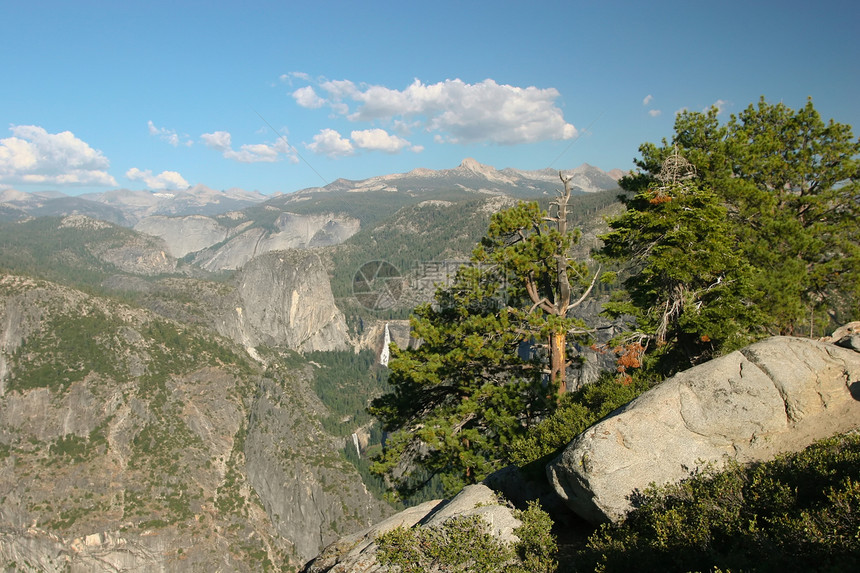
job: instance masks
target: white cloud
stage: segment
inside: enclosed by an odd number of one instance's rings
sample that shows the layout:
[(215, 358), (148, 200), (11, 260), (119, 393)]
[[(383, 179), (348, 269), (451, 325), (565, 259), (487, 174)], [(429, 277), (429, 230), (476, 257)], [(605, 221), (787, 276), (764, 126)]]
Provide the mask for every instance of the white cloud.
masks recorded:
[(289, 147), (280, 140), (274, 144), (243, 144), (238, 151), (231, 150), (224, 153), (224, 157), (230, 159), (245, 163), (266, 162), (277, 162), (280, 158), (280, 154), (288, 154), (290, 151)]
[(283, 137), (273, 144), (266, 143), (256, 144), (242, 144), (238, 150), (232, 149), (232, 137), (230, 133), (225, 131), (217, 131), (215, 132), (202, 134), (201, 139), (206, 146), (221, 152), (224, 158), (244, 163), (275, 162), (280, 160), (282, 155), (288, 156), (290, 161), (297, 162), (296, 156), (288, 143)]
[(326, 103), (324, 99), (317, 95), (312, 86), (307, 86), (296, 90), (292, 94), (293, 97), (300, 106), (305, 108), (316, 109), (321, 107)]
[(406, 140), (400, 137), (388, 133), (382, 129), (367, 129), (369, 130), (351, 131), (351, 137), (356, 147), (361, 149), (383, 151), (389, 153), (396, 153), (405, 148), (410, 147), (410, 143)]
[(648, 114), (652, 117), (657, 117), (661, 115), (662, 113), (662, 111), (657, 109), (652, 109), (648, 111)]
[(646, 106), (650, 104), (653, 99), (653, 96), (650, 94), (643, 99), (642, 104), (644, 106)]
[(345, 98), (349, 98), (353, 99), (360, 94), (360, 92), (353, 82), (348, 80), (330, 80), (322, 83), (320, 87), (328, 93), (330, 97), (336, 101), (339, 101)]
[(728, 101), (720, 99), (719, 99), (713, 103), (712, 106), (717, 108), (717, 113), (718, 115), (723, 113), (724, 112), (726, 107), (729, 103)]
[(151, 120), (148, 123), (148, 128), (150, 135), (157, 136), (164, 141), (175, 147), (179, 146), (181, 144), (187, 146), (193, 145), (193, 142), (187, 135), (181, 136), (174, 130), (156, 127)]
[(157, 175), (153, 175), (151, 170), (141, 170), (137, 168), (131, 168), (125, 174), (128, 179), (135, 181), (143, 181), (148, 189), (158, 190), (162, 189), (167, 190), (181, 190), (189, 188), (188, 182), (177, 172), (173, 171), (164, 171)]
[(417, 121), (406, 121), (397, 119), (392, 122), (392, 128), (398, 133), (402, 135), (407, 135), (412, 133), (412, 132), (421, 128), (421, 122)]
[(109, 162), (102, 152), (92, 148), (69, 131), (51, 134), (41, 127), (30, 125), (10, 126), (13, 137), (0, 139), (0, 182), (6, 183), (115, 186), (117, 181), (107, 172)]
[(328, 156), (332, 158), (353, 155), (355, 151), (351, 142), (347, 139), (342, 137), (337, 131), (330, 129), (325, 129), (313, 137), (313, 142), (305, 146), (315, 153)]
[(201, 139), (206, 146), (223, 152), (231, 149), (231, 133), (224, 131), (217, 131), (210, 133), (205, 133), (201, 135)]
[[(533, 143), (537, 141), (571, 139), (577, 135), (576, 127), (565, 121), (561, 110), (555, 103), (561, 94), (554, 88), (520, 87), (501, 85), (490, 79), (474, 84), (468, 84), (458, 79), (427, 85), (417, 79), (403, 91), (377, 85), (359, 87), (350, 80), (323, 81), (318, 87), (327, 95), (325, 101), (335, 113), (357, 122), (385, 121), (395, 125), (413, 125), (417, 120), (428, 131), (441, 135), (444, 141), (465, 143), (484, 142), (503, 144)], [(349, 113), (349, 101), (359, 106), (353, 113)], [(308, 92), (301, 92), (300, 97), (310, 96)], [(308, 99), (316, 104), (318, 100)]]
[(292, 80), (296, 79), (304, 81), (310, 81), (310, 77), (309, 74), (302, 72), (295, 71), (280, 75), (279, 78), (280, 81), (292, 85)]

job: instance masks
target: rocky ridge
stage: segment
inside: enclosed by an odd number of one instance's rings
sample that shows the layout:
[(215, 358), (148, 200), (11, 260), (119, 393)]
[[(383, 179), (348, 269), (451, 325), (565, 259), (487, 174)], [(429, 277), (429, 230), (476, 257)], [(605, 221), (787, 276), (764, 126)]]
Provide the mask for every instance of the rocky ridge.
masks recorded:
[(322, 431), (319, 420), (326, 410), (309, 388), (304, 364), (268, 351), (262, 364), (251, 362), (240, 348), (201, 329), (170, 321), (154, 314), (44, 281), (4, 274), (0, 283), (0, 528), (0, 559), (21, 568), (48, 571), (183, 571), (203, 569), (253, 571), (274, 565), (301, 565), (333, 539), (384, 517), (391, 511), (367, 493), (356, 470), (338, 454), (344, 443)]

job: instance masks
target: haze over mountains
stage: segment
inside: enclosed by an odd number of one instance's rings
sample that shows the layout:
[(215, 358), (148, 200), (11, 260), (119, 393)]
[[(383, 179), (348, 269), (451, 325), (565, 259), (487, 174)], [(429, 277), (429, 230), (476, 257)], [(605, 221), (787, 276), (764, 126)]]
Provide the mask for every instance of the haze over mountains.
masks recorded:
[[(133, 191), (122, 189), (73, 197), (51, 192), (29, 194), (13, 190), (0, 191), (0, 220), (18, 220), (28, 217), (82, 215), (127, 227), (163, 239), (166, 244), (165, 252), (178, 259), (194, 254), (193, 263), (209, 271), (236, 270), (256, 256), (275, 250), (332, 246), (343, 242), (360, 231), (394, 214), (397, 209), (427, 201), (457, 202), (472, 199), (542, 199), (553, 197), (560, 184), (558, 171), (549, 168), (536, 171), (526, 171), (509, 168), (499, 170), (467, 158), (456, 168), (440, 170), (416, 169), (404, 174), (389, 174), (358, 181), (339, 179), (327, 185), (270, 197), (236, 188), (218, 191), (199, 185), (180, 191)], [(615, 189), (622, 173), (616, 170), (610, 174), (587, 164), (565, 172), (579, 193), (593, 193)]]
[[(54, 191), (28, 193), (12, 189), (0, 190), (0, 218), (7, 220), (25, 216), (56, 216), (74, 213), (86, 215), (126, 226), (132, 226), (146, 217), (155, 215), (180, 216), (196, 214), (212, 216), (245, 208), (280, 196), (269, 197), (257, 192), (234, 188), (218, 191), (199, 184), (182, 191), (136, 191), (125, 189), (71, 196)], [(324, 186), (302, 189), (286, 196), (299, 200), (321, 192), (359, 192), (380, 191), (410, 193), (426, 193), (442, 190), (459, 189), (472, 193), (503, 194), (519, 198), (534, 198), (553, 193), (559, 187), (558, 170), (550, 168), (534, 171), (526, 171), (510, 168), (499, 170), (467, 158), (456, 168), (437, 171), (419, 168), (406, 173), (383, 175), (359, 181), (339, 179)], [(574, 188), (587, 193), (616, 188), (618, 179), (624, 174), (620, 170), (604, 171), (585, 163), (575, 169), (564, 171), (565, 175), (571, 176)]]

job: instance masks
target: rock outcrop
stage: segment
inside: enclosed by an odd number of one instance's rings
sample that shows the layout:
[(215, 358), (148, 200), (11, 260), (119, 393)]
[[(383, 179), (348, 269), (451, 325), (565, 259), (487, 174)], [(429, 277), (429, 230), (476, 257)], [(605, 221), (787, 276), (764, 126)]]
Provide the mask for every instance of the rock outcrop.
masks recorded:
[(316, 253), (304, 251), (277, 251), (257, 257), (244, 266), (238, 278), (238, 287), (227, 302), (231, 308), (216, 327), (220, 333), (252, 349), (258, 346), (285, 347), (300, 351), (343, 350), (351, 347), (344, 315), (335, 304), (325, 266)]
[(272, 225), (256, 225), (241, 212), (223, 214), (218, 218), (200, 215), (193, 215), (181, 217), (155, 216), (148, 217), (135, 224), (135, 230), (162, 238), (173, 256), (179, 258), (191, 253), (197, 253), (193, 262), (210, 271), (235, 270), (240, 268), (253, 258), (274, 250), (303, 249), (340, 244), (360, 229), (360, 223), (358, 219), (339, 214), (323, 213), (305, 215), (286, 212), (279, 213)]
[(111, 265), (121, 272), (139, 275), (150, 276), (176, 271), (177, 262), (167, 251), (167, 246), (161, 239), (143, 234), (133, 233), (116, 225), (82, 215), (71, 215), (62, 219), (57, 229), (65, 243), (64, 247), (73, 249), (78, 241), (90, 255), (99, 261)]
[(386, 517), (392, 510), (367, 492), (355, 467), (342, 458), (343, 439), (326, 433), (319, 420), (330, 414), (312, 390), (302, 362), (287, 364), (272, 350), (267, 367), (251, 362), (237, 346), (201, 328), (168, 320), (151, 312), (45, 281), (0, 274), (0, 570), (109, 572), (253, 571), (302, 565), (330, 541)]
[(501, 505), (497, 495), (485, 485), (478, 484), (465, 487), (457, 496), (447, 501), (439, 500), (429, 501), (417, 506), (409, 508), (363, 531), (341, 539), (327, 547), (319, 556), (305, 566), (304, 573), (372, 573), (384, 571), (376, 560), (377, 546), (374, 540), (380, 535), (395, 528), (430, 527), (438, 526), (453, 518), (477, 515), (484, 519), (490, 526), (491, 533), (504, 543), (513, 543), (519, 541), (513, 532), (521, 524), (509, 507)]
[(818, 439), (860, 427), (860, 354), (852, 350), (813, 340), (776, 336), (676, 375), (647, 392), (581, 434), (547, 468), (548, 477), (559, 494), (574, 512), (594, 523), (620, 520), (631, 507), (630, 495), (651, 485), (680, 481), (705, 463), (720, 464), (730, 458), (742, 463), (769, 459), (781, 452), (798, 451)]
[(248, 481), (259, 496), (277, 534), (292, 543), (292, 549), (303, 564), (317, 555), (321, 549), (335, 540), (344, 532), (360, 530), (390, 515), (394, 510), (371, 496), (360, 479), (350, 479), (355, 476), (355, 469), (337, 453), (344, 441), (325, 435), (308, 420), (313, 414), (322, 418), (325, 409), (303, 377), (297, 377), (289, 389), (270, 380), (261, 381), (259, 394), (251, 409), (245, 453)]
[(230, 229), (223, 226), (214, 218), (200, 215), (192, 215), (184, 217), (170, 217), (158, 215), (145, 218), (135, 225), (134, 229), (139, 232), (159, 237), (165, 241), (172, 256), (181, 258), (190, 253), (202, 250), (227, 239), (230, 233)]

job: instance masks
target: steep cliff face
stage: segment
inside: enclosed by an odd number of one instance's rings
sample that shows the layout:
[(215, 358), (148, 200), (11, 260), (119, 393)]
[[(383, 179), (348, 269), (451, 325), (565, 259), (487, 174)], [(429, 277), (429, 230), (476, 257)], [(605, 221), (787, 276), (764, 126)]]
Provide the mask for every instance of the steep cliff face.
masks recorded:
[(230, 229), (222, 225), (213, 218), (200, 215), (194, 215), (183, 217), (152, 216), (145, 218), (135, 225), (134, 230), (162, 238), (165, 242), (172, 256), (180, 258), (191, 252), (196, 252), (228, 239)]
[(193, 261), (206, 270), (213, 271), (239, 269), (253, 258), (274, 250), (303, 249), (340, 244), (358, 231), (360, 227), (359, 220), (348, 216), (330, 213), (302, 214), (283, 212), (273, 216), (274, 220), (266, 224), (247, 218), (245, 213), (237, 212), (222, 215), (217, 218), (198, 215), (182, 217), (153, 216), (142, 220), (135, 226), (135, 230), (164, 239), (171, 256), (180, 258), (190, 253), (197, 253)]
[(337, 453), (344, 440), (332, 438), (307, 421), (309, 411), (323, 416), (325, 409), (302, 378), (290, 388), (270, 380), (264, 381), (260, 387), (261, 393), (251, 409), (246, 450), (246, 464), (249, 483), (260, 496), (267, 514), (271, 516), (274, 531), (292, 542), (294, 551), (301, 561), (307, 561), (317, 554), (320, 548), (330, 543), (345, 532), (364, 528), (390, 514), (392, 510), (371, 497), (360, 480), (345, 480), (343, 475), (351, 475), (356, 470)]
[(335, 304), (326, 270), (319, 256), (313, 252), (291, 251), (278, 251), (256, 257), (243, 267), (238, 278), (238, 287), (228, 302), (230, 309), (218, 328), (220, 332), (247, 347), (268, 346), (282, 346), (301, 351), (330, 350), (345, 350), (351, 345), (344, 316)]
[(201, 251), (195, 258), (193, 262), (210, 271), (239, 269), (253, 258), (274, 250), (305, 249), (339, 244), (357, 232), (361, 223), (356, 219), (342, 215), (324, 214), (299, 215), (291, 213), (281, 213), (274, 222), (273, 228), (253, 227), (235, 235), (222, 245)]
[(412, 347), (416, 345), (417, 341), (411, 338), (411, 328), (408, 320), (378, 320), (367, 325), (361, 334), (358, 343), (359, 348), (373, 350), (378, 359), (384, 351), (385, 331), (387, 325), (390, 341), (396, 344), (399, 348), (403, 349)]
[(154, 314), (43, 281), (1, 275), (0, 286), (0, 561), (26, 570), (61, 571), (174, 571), (205, 570), (258, 571), (270, 566), (300, 565), (334, 537), (357, 530), (389, 511), (366, 492), (356, 470), (338, 456), (343, 441), (325, 434), (318, 420), (325, 410), (309, 390), (302, 365), (284, 366), (278, 357), (267, 353), (268, 369), (251, 361), (237, 347), (205, 331), (164, 319)]

